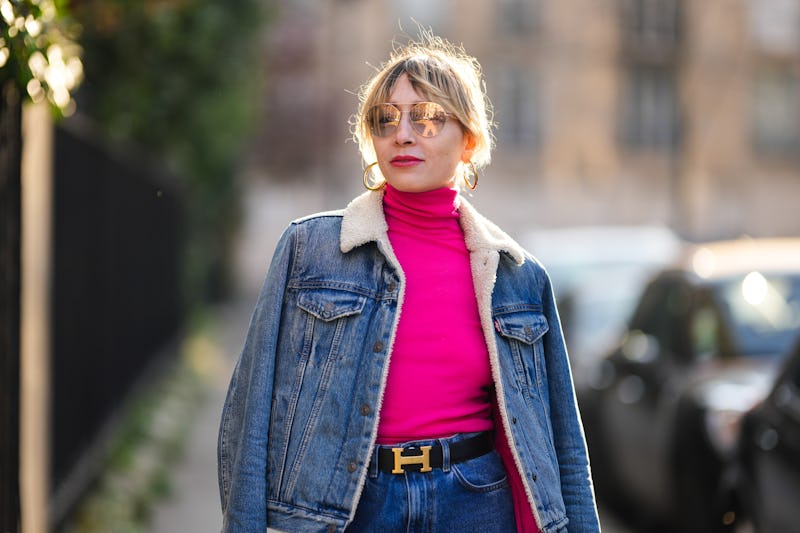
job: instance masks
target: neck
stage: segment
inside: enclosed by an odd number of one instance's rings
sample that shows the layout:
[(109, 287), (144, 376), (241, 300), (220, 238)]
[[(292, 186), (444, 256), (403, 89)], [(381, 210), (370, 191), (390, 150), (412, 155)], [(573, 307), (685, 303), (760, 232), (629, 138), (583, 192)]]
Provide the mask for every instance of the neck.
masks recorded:
[(450, 219), (458, 217), (459, 198), (457, 189), (445, 187), (419, 193), (401, 191), (387, 184), (384, 199), (384, 208), (390, 212), (386, 214), (405, 218), (409, 217), (431, 219)]

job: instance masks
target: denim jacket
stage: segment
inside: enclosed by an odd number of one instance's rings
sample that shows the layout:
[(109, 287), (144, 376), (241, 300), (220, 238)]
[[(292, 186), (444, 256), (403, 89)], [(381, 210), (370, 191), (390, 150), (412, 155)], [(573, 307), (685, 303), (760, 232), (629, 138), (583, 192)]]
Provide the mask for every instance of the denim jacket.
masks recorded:
[[(366, 192), (352, 201), (344, 210), (313, 215), (294, 221), (279, 240), (250, 324), (243, 350), (233, 373), (223, 410), (218, 445), (218, 468), (224, 532), (256, 532), (270, 528), (293, 532), (341, 532), (353, 517), (367, 473), (367, 467), (376, 437), (383, 392), (404, 293), (405, 277), (389, 243), (382, 205), (382, 192)], [(573, 390), (571, 375), (550, 281), (540, 263), (461, 198), (459, 219), (470, 255), (474, 285), (501, 416), (496, 429), (505, 432), (537, 523), (544, 533), (599, 531), (586, 447)]]

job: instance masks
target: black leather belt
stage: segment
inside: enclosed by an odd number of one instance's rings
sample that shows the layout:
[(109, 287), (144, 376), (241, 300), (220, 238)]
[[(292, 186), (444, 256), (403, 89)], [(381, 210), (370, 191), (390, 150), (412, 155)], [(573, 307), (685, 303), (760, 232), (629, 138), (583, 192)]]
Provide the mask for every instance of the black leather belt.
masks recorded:
[[(377, 448), (378, 460), (378, 468), (385, 473), (401, 474), (407, 471), (429, 472), (434, 468), (441, 468), (443, 464), (443, 451), (440, 443), (428, 446), (415, 446), (397, 447), (381, 446)], [(466, 461), (483, 455), (489, 452), (494, 448), (491, 432), (484, 432), (475, 436), (449, 444), (450, 463), (454, 464)]]

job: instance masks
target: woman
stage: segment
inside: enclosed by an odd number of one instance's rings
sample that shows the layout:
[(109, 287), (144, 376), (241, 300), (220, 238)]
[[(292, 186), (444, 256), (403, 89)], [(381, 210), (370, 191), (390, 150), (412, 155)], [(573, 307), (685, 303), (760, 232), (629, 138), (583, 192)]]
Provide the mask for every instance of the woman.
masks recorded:
[(397, 51), (363, 88), (354, 130), (365, 163), (364, 184), (369, 190), (341, 211), (317, 214), (294, 221), (279, 241), (227, 394), (219, 437), (219, 474), (225, 532), (264, 531), (266, 526), (283, 531), (463, 531), (599, 531), (584, 438), (576, 406), (566, 352), (549, 279), (540, 264), (459, 195), (459, 186), (476, 187), (479, 169), (489, 162), (491, 143), (488, 110), (477, 62), (459, 49), (429, 35)]

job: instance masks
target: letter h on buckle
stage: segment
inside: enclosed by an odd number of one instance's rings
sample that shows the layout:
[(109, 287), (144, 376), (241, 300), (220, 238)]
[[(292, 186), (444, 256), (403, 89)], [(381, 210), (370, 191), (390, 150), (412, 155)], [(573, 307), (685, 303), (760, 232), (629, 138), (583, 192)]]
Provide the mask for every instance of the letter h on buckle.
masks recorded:
[(404, 473), (402, 466), (407, 465), (412, 465), (417, 464), (421, 465), (420, 472), (428, 472), (432, 470), (430, 463), (430, 451), (433, 446), (420, 446), (419, 449), (422, 453), (418, 455), (406, 456), (401, 455), (404, 449), (405, 448), (391, 448), (394, 455), (394, 464), (392, 474), (400, 474)]

